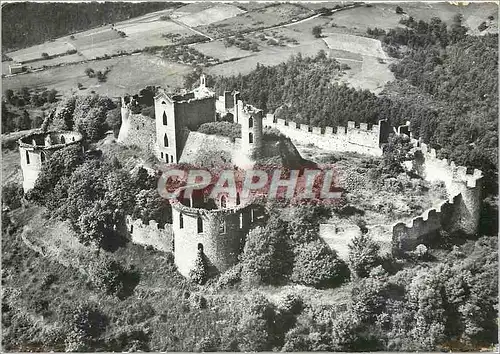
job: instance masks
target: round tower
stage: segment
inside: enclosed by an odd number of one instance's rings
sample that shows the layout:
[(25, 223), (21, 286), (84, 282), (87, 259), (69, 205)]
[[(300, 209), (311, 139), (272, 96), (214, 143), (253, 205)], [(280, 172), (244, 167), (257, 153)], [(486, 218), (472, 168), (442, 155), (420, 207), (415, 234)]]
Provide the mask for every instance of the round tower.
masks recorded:
[(54, 152), (70, 145), (77, 144), (81, 144), (83, 138), (80, 133), (71, 131), (54, 131), (43, 133), (35, 133), (23, 137), (18, 140), (23, 178), (23, 188), (25, 193), (32, 189), (43, 165)]
[(179, 271), (183, 276), (188, 277), (190, 272), (194, 267), (198, 252), (203, 252), (210, 272), (220, 273), (225, 271), (238, 262), (238, 256), (242, 252), (253, 214), (251, 209), (251, 205), (247, 204), (229, 208), (209, 209), (187, 206), (178, 201), (171, 201), (172, 209), (172, 225), (174, 244), (174, 259)]
[(241, 153), (249, 159), (253, 161), (261, 155), (263, 142), (262, 141), (262, 124), (263, 114), (262, 110), (256, 108), (250, 105), (245, 105), (242, 101), (238, 101), (238, 119), (241, 126), (241, 145), (240, 147)]

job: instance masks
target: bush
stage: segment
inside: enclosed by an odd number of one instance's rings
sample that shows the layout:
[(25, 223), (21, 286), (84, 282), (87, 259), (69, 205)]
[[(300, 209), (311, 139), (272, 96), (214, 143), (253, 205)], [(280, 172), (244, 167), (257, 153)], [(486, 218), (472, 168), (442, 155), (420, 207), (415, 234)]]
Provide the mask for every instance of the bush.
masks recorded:
[(126, 273), (125, 269), (117, 262), (113, 260), (104, 259), (96, 263), (90, 270), (90, 276), (92, 284), (98, 289), (103, 292), (109, 295), (113, 295), (117, 294), (122, 290), (123, 284), (123, 279)]
[(368, 234), (364, 233), (353, 238), (349, 244), (349, 252), (348, 261), (352, 274), (358, 277), (367, 277), (372, 269), (380, 263), (379, 250), (380, 248), (378, 244), (374, 242)]
[(206, 260), (202, 250), (198, 250), (198, 252), (197, 256), (195, 260), (195, 265), (193, 269), (189, 272), (189, 277), (193, 282), (197, 284), (202, 285), (208, 280), (208, 268)]
[(338, 286), (348, 279), (349, 275), (349, 271), (347, 265), (337, 257), (335, 253), (324, 243), (318, 240), (299, 246), (296, 250), (295, 258), (293, 266), (292, 281), (297, 283), (320, 288), (329, 288)]
[(198, 129), (198, 132), (206, 134), (215, 135), (220, 135), (225, 136), (231, 138), (241, 138), (241, 125), (237, 123), (226, 122), (224, 121), (220, 121), (218, 122), (211, 122), (202, 124)]
[(397, 6), (395, 10), (396, 14), (402, 14), (404, 13), (403, 9), (399, 6)]
[(488, 27), (486, 23), (487, 22), (483, 22), (478, 26), (478, 30), (482, 32), (483, 31), (487, 29)]
[(21, 185), (13, 182), (10, 182), (4, 186), (2, 190), (2, 201), (3, 205), (11, 209), (15, 209), (21, 206), (21, 200), (23, 196), (23, 189)]
[(312, 30), (312, 34), (313, 34), (315, 38), (321, 38), (322, 34), (322, 27), (320, 26), (314, 26)]
[(45, 52), (41, 54), (41, 57), (44, 59), (48, 59), (49, 58), (49, 54)]

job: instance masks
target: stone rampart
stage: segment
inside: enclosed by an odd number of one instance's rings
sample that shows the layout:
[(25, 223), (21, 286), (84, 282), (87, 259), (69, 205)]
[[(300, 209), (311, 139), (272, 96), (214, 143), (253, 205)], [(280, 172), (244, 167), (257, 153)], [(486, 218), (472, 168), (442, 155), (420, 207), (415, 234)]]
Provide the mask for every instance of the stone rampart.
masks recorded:
[(409, 165), (427, 181), (440, 181), (444, 182), (449, 197), (449, 201), (444, 201), (435, 208), (430, 209), (407, 223), (398, 222), (393, 227), (393, 254), (411, 250), (420, 243), (425, 243), (437, 235), (440, 230), (451, 232), (461, 231), (467, 234), (476, 234), (479, 223), (482, 195), (481, 188), (483, 173), (477, 169), (470, 170), (462, 166), (457, 166), (454, 162), (437, 158), (436, 150), (431, 148), (427, 144), (414, 141), (415, 151), (422, 152), (422, 159), (416, 159)]
[(171, 224), (166, 224), (162, 228), (155, 220), (150, 220), (148, 224), (144, 224), (140, 219), (133, 220), (131, 216), (126, 216), (126, 224), (128, 232), (131, 237), (132, 242), (138, 244), (146, 246), (151, 246), (158, 250), (166, 252), (173, 252), (173, 233)]
[(274, 127), (293, 140), (305, 144), (313, 144), (325, 150), (332, 151), (347, 151), (378, 156), (382, 155), (381, 143), (386, 142), (387, 132), (384, 131), (387, 129), (387, 121), (380, 121), (378, 125), (371, 126), (365, 123), (361, 123), (357, 128), (355, 122), (349, 121), (347, 127), (340, 126), (336, 127), (325, 127), (325, 128), (310, 126), (306, 124), (300, 124), (282, 119), (276, 119), (273, 114), (267, 114), (263, 120), (264, 127)]
[(140, 147), (143, 151), (153, 152), (156, 139), (156, 131), (155, 120), (141, 114), (134, 114), (128, 109), (122, 109), (122, 122), (117, 141), (124, 145), (130, 146), (134, 145)]

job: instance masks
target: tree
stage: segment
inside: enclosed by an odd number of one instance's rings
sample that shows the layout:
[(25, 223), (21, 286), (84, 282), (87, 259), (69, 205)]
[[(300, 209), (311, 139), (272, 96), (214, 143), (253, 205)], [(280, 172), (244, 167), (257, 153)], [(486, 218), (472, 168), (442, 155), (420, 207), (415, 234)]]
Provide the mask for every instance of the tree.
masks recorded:
[(404, 13), (403, 9), (399, 6), (397, 6), (395, 11), (397, 15), (398, 14), (402, 14)]
[(102, 201), (98, 201), (94, 206), (89, 209), (81, 210), (81, 213), (78, 219), (79, 237), (81, 242), (86, 245), (93, 244), (101, 248), (104, 242), (109, 243), (109, 240), (115, 238), (115, 226), (118, 222), (116, 214), (112, 206)]
[(55, 89), (51, 89), (48, 93), (47, 99), (49, 103), (53, 103), (56, 102), (57, 98), (57, 90)]
[(100, 259), (99, 262), (93, 263), (90, 272), (90, 277), (93, 284), (96, 288), (102, 291), (107, 294), (111, 295), (115, 295), (122, 291), (123, 285), (123, 279), (126, 275), (126, 271), (121, 264), (113, 260), (105, 259)]
[(346, 264), (341, 260), (337, 256), (324, 242), (318, 240), (297, 247), (295, 251), (295, 257), (293, 267), (293, 272), (291, 278), (294, 282), (318, 288), (329, 288), (338, 286), (348, 279), (349, 275), (349, 271)]
[(151, 220), (156, 220), (161, 227), (167, 223), (171, 223), (172, 215), (170, 204), (167, 200), (161, 197), (156, 189), (149, 189), (147, 190), (141, 190), (137, 193), (133, 216), (134, 219), (140, 218), (146, 225)]
[(44, 51), (41, 55), (42, 58), (44, 59), (48, 59), (49, 58), (49, 54), (45, 52)]
[(65, 328), (67, 329), (66, 342), (66, 351), (89, 351), (93, 343), (104, 331), (107, 325), (108, 320), (94, 304), (88, 303), (79, 303), (73, 308), (69, 309), (65, 315)]
[(2, 203), (11, 209), (15, 209), (21, 206), (21, 200), (23, 196), (23, 190), (22, 186), (14, 182), (10, 182), (2, 187)]
[(372, 240), (372, 239), (367, 233), (363, 233), (354, 237), (348, 245), (349, 251), (348, 261), (352, 274), (358, 277), (367, 277), (372, 269), (380, 263), (379, 252), (380, 246)]
[(242, 256), (242, 280), (248, 283), (259, 283), (274, 284), (282, 282), (291, 273), (291, 264), (292, 256), (287, 234), (285, 231), (286, 224), (281, 220), (277, 218), (271, 218), (265, 228), (258, 227), (249, 232)]
[(83, 153), (81, 147), (77, 145), (70, 145), (54, 152), (42, 166), (41, 171), (35, 183), (34, 188), (27, 194), (37, 202), (43, 205), (50, 206), (48, 202), (51, 198), (50, 196), (54, 188), (62, 177), (69, 177), (83, 161)]
[(91, 68), (86, 68), (85, 70), (85, 74), (90, 78), (96, 77), (95, 76), (95, 71)]
[(410, 152), (412, 148), (409, 137), (402, 135), (394, 135), (389, 138), (388, 144), (384, 147), (383, 152), (383, 157), (381, 162), (381, 166), (383, 171), (393, 176), (395, 176), (404, 171), (403, 165), (402, 165), (404, 161), (408, 161), (414, 159)]
[(12, 89), (7, 89), (5, 92), (5, 97), (8, 103), (11, 103), (12, 98), (14, 95), (14, 93)]
[(312, 30), (312, 34), (313, 34), (315, 38), (321, 38), (322, 36), (322, 27), (320, 26), (314, 26)]
[(205, 284), (208, 279), (208, 266), (202, 249), (198, 249), (198, 250), (193, 269), (189, 273), (189, 278), (195, 283), (201, 285)]

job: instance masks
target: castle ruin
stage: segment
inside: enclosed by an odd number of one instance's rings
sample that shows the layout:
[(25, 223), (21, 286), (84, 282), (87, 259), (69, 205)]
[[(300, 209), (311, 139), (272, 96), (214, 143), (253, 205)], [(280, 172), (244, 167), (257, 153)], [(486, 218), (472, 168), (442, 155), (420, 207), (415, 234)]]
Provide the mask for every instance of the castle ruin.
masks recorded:
[(83, 137), (80, 133), (71, 131), (54, 131), (50, 132), (40, 132), (28, 135), (23, 137), (18, 140), (21, 166), (23, 177), (23, 189), (25, 193), (33, 188), (43, 165), (54, 152), (70, 145), (77, 144), (81, 145)]

